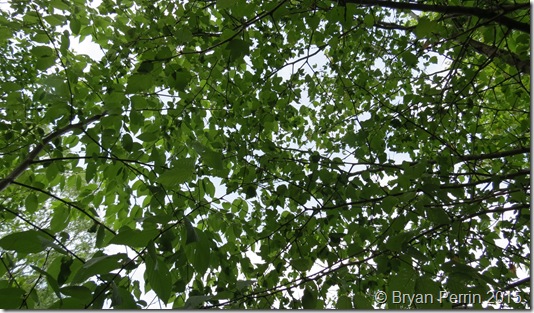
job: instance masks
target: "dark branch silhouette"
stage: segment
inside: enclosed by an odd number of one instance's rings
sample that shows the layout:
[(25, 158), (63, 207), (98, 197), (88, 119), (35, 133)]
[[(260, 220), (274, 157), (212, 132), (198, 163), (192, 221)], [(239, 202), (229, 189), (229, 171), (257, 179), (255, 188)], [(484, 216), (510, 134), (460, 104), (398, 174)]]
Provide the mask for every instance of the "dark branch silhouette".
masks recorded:
[(36, 145), (36, 146), (20, 164), (5, 178), (0, 181), (0, 192), (7, 188), (13, 181), (25, 171), (39, 154), (45, 146), (53, 140), (70, 131), (81, 128), (88, 124), (89, 124), (98, 120), (107, 114), (107, 112), (96, 115), (79, 123), (73, 124), (68, 125), (53, 132), (43, 138), (42, 142)]

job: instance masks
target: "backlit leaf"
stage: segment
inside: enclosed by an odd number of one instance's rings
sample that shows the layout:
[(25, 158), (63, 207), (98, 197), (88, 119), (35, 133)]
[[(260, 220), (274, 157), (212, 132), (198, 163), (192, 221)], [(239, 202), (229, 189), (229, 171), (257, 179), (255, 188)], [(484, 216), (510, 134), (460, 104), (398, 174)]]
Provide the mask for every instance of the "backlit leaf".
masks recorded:
[(77, 283), (82, 282), (91, 277), (98, 274), (105, 274), (110, 272), (113, 270), (121, 268), (125, 263), (128, 258), (125, 254), (117, 254), (113, 255), (105, 255), (93, 258), (88, 261), (79, 269), (74, 278), (73, 282)]
[(133, 74), (133, 75), (129, 77), (126, 89), (126, 93), (136, 93), (149, 90), (152, 86), (151, 82), (153, 79), (150, 75), (146, 74)]
[(343, 309), (341, 310), (348, 309), (353, 309), (352, 303), (351, 299), (347, 296), (340, 296), (338, 299), (336, 306), (336, 309)]
[(302, 305), (304, 309), (316, 309), (316, 305), (317, 301), (316, 294), (314, 291), (309, 288), (305, 288), (304, 293), (302, 299)]
[(126, 228), (120, 230), (118, 234), (109, 241), (109, 244), (113, 244), (126, 245), (134, 248), (137, 247), (145, 247), (149, 241), (154, 239), (159, 234), (159, 230), (143, 230), (131, 229), (126, 227)]
[(151, 287), (161, 300), (166, 304), (171, 294), (172, 284), (172, 280), (166, 263), (159, 257), (154, 258), (148, 257), (146, 261), (146, 267), (147, 265), (146, 273), (147, 281)]
[(158, 181), (162, 184), (167, 187), (173, 187), (177, 185), (185, 182), (189, 179), (194, 175), (195, 168), (194, 167), (195, 163), (194, 159), (190, 158), (185, 158), (173, 162), (173, 167), (163, 173), (159, 176)]
[(54, 232), (58, 232), (63, 231), (68, 224), (71, 216), (70, 213), (70, 208), (62, 206), (53, 211), (55, 212), (54, 213), (50, 222), (50, 229)]
[(6, 288), (0, 288), (0, 309), (17, 309), (24, 308), (24, 295), (27, 293), (23, 289), (11, 287)]
[(43, 251), (48, 245), (49, 247), (49, 242), (47, 238), (45, 238), (46, 235), (38, 231), (32, 230), (14, 233), (13, 233), (3, 237), (0, 241), (0, 247), (7, 250), (13, 250), (20, 253), (35, 253)]

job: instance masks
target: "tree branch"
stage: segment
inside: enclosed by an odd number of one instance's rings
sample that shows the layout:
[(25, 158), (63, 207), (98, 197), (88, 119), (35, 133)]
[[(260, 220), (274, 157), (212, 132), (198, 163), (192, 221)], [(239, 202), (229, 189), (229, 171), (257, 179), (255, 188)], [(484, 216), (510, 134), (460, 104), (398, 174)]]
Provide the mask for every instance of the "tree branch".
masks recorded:
[(523, 60), (517, 55), (509, 51), (504, 50), (493, 46), (488, 45), (470, 38), (467, 43), (471, 46), (478, 52), (488, 57), (497, 57), (509, 65), (514, 66), (518, 69), (518, 71), (524, 74), (530, 75), (530, 60)]
[(505, 180), (514, 178), (518, 176), (530, 175), (530, 169), (521, 169), (516, 172), (503, 175), (500, 176), (494, 175), (489, 179), (474, 181), (468, 182), (470, 183), (456, 184), (444, 184), (439, 186), (440, 188), (445, 189), (453, 189), (464, 188), (472, 186), (476, 186), (482, 184), (487, 184), (491, 183), (497, 179), (501, 182), (504, 182)]
[[(35, 229), (43, 233), (49, 237), (55, 242), (63, 249), (81, 262), (85, 264), (85, 260), (77, 255), (77, 254), (73, 252), (64, 244), (59, 240), (56, 237), (56, 236), (45, 229), (40, 227), (39, 226), (23, 216), (17, 212), (6, 207), (2, 205), (0, 205), (0, 210), (3, 210), (10, 213), (23, 221), (34, 228)], [(8, 268), (7, 266), (6, 269)]]
[(43, 138), (42, 142), (38, 144), (18, 166), (5, 178), (0, 181), (0, 192), (7, 188), (12, 182), (26, 170), (46, 145), (56, 138), (62, 135), (75, 129), (81, 128), (88, 124), (98, 120), (107, 114), (107, 112), (105, 112), (94, 116), (79, 123), (73, 124), (68, 125), (53, 132)]
[[(509, 65), (514, 66), (523, 74), (530, 75), (530, 60), (525, 60), (521, 58), (516, 54), (510, 51), (498, 48), (481, 42), (470, 38), (467, 42), (475, 51), (489, 58), (496, 57), (500, 59), (505, 63)], [(405, 26), (387, 22), (377, 22), (374, 26), (378, 28), (385, 29), (393, 29), (405, 31), (413, 31), (417, 26)]]
[[(116, 161), (127, 163), (133, 163), (153, 168), (157, 165), (142, 162), (138, 160), (128, 159), (124, 159), (115, 157), (103, 156), (94, 156), (82, 155), (80, 156), (72, 156), (55, 158), (41, 159), (35, 160), (30, 163), (34, 164), (45, 163), (50, 163), (56, 161), (82, 160), (83, 159), (91, 159), (95, 158), (100, 159)], [(166, 166), (160, 166), (164, 169), (170, 169)]]
[(116, 232), (112, 229), (107, 226), (96, 218), (87, 212), (87, 211), (76, 204), (72, 202), (62, 199), (62, 198), (55, 195), (50, 192), (40, 188), (32, 186), (22, 183), (14, 181), (12, 183), (19, 186), (39, 192), (40, 192), (49, 196), (50, 197), (55, 199), (61, 202), (66, 205), (74, 208), (80, 212), (85, 215), (95, 223), (98, 225), (100, 225), (114, 235), (116, 235)]
[(530, 276), (526, 278), (525, 278), (510, 284), (506, 286), (503, 290), (510, 290), (529, 282), (530, 282), (531, 278)]
[(386, 0), (346, 0), (346, 3), (352, 3), (357, 5), (370, 6), (377, 6), (395, 9), (404, 9), (417, 11), (432, 12), (447, 14), (455, 14), (475, 16), (480, 18), (493, 20), (506, 27), (530, 34), (530, 24), (517, 21), (509, 17), (503, 15), (506, 11), (499, 11), (483, 9), (475, 7), (460, 6), (438, 5), (403, 2), (397, 2)]
[(516, 149), (499, 152), (485, 154), (477, 155), (467, 155), (461, 156), (461, 160), (463, 161), (480, 160), (488, 159), (492, 159), (510, 156), (519, 154), (530, 153), (530, 147), (522, 147)]

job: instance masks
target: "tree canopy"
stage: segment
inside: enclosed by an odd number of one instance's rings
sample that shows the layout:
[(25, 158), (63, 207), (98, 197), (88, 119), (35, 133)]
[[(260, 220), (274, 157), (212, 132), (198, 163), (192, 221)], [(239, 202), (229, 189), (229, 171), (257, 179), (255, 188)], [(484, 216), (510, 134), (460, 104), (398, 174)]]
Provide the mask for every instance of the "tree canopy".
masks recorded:
[[(82, 0), (16, 0), (0, 9), (0, 308), (144, 308), (156, 305), (178, 308), (448, 308), (460, 306), (530, 308), (530, 5), (528, 1), (485, 0), (427, 0), (423, 1), (357, 0), (194, 0), (186, 1), (104, 0), (94, 3)], [(97, 51), (81, 50), (77, 42), (91, 42)]]

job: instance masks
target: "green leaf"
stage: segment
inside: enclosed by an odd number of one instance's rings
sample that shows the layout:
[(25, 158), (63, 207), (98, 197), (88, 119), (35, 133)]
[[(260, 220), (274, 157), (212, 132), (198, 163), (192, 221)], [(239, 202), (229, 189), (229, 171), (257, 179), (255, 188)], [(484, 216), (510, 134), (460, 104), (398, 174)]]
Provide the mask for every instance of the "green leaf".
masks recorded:
[(23, 289), (10, 287), (8, 288), (0, 288), (0, 309), (18, 309), (25, 308), (24, 304), (24, 300), (26, 292)]
[(212, 296), (190, 296), (185, 303), (184, 306), (185, 309), (195, 309), (200, 308), (201, 305), (212, 298)]
[(249, 53), (249, 44), (243, 40), (239, 39), (232, 39), (227, 45), (226, 49), (230, 50), (230, 55), (233, 60), (238, 59)]
[(56, 60), (56, 56), (54, 50), (51, 48), (47, 46), (35, 46), (31, 51), (32, 55), (36, 58), (36, 68), (40, 70), (45, 70), (54, 65)]
[(62, 259), (61, 257), (60, 272), (59, 270), (57, 281), (59, 286), (61, 286), (67, 281), (70, 276), (71, 272), (71, 266), (73, 263), (73, 258), (64, 257)]
[(192, 76), (190, 72), (184, 69), (180, 69), (173, 73), (171, 77), (171, 82), (170, 84), (175, 90), (180, 91), (184, 91), (191, 80)]
[(302, 305), (304, 309), (316, 309), (317, 301), (316, 293), (310, 288), (306, 286), (302, 299)]
[(426, 38), (436, 30), (436, 22), (432, 21), (427, 17), (422, 16), (419, 20), (417, 25), (414, 30), (415, 35), (419, 38)]
[(186, 182), (193, 177), (195, 170), (195, 160), (192, 158), (185, 158), (173, 162), (173, 166), (158, 177), (158, 182), (168, 188), (176, 187), (178, 185)]
[(202, 154), (204, 161), (205, 164), (212, 168), (216, 170), (222, 170), (223, 168), (223, 162), (224, 156), (222, 153), (211, 150), (207, 150)]
[(8, 265), (9, 261), (8, 258), (9, 258), (7, 253), (3, 254), (5, 255), (0, 256), (0, 277), (1, 277), (6, 273), (9, 271), (10, 266)]
[(169, 48), (164, 46), (159, 49), (157, 54), (156, 56), (156, 60), (166, 60), (172, 57), (172, 52)]
[(0, 239), (0, 247), (1, 247), (7, 250), (13, 250), (20, 253), (37, 253), (42, 251), (49, 246), (49, 240), (45, 238), (43, 233), (33, 230), (18, 232), (10, 234)]
[(406, 250), (406, 253), (410, 256), (418, 260), (425, 262), (431, 260), (429, 257), (422, 253), (414, 247), (413, 246), (409, 246)]
[(338, 299), (336, 306), (336, 309), (342, 309), (340, 310), (349, 309), (353, 309), (352, 303), (351, 299), (347, 296), (340, 296)]
[(66, 19), (66, 17), (62, 15), (56, 14), (50, 14), (52, 15), (45, 16), (44, 19), (45, 20), (53, 27), (62, 25)]
[(150, 73), (154, 68), (154, 61), (150, 60), (146, 61), (143, 61), (139, 66), (137, 70), (137, 72), (142, 73)]
[(236, 1), (234, 0), (217, 0), (217, 7), (221, 10), (227, 9), (232, 7), (232, 6), (236, 5)]
[(49, 166), (48, 166), (46, 170), (46, 177), (49, 181), (53, 181), (57, 176), (59, 174), (59, 170), (57, 165), (53, 164)]
[(348, 256), (352, 257), (360, 255), (363, 251), (364, 253), (364, 248), (359, 244), (353, 243), (348, 245), (347, 252)]
[(353, 300), (354, 308), (357, 309), (361, 309), (365, 310), (374, 309), (374, 308), (371, 303), (364, 294), (357, 293), (353, 296)]
[(305, 272), (306, 271), (310, 269), (311, 265), (308, 259), (302, 258), (297, 258), (290, 261), (291, 265), (292, 266), (299, 271)]
[(366, 14), (364, 17), (364, 25), (367, 27), (371, 27), (373, 26), (375, 22), (375, 18), (374, 15), (370, 14)]
[(35, 266), (31, 265), (32, 268), (39, 273), (45, 276), (46, 279), (48, 283), (54, 292), (58, 297), (59, 298), (61, 298), (60, 289), (59, 290), (59, 285), (56, 279), (55, 279), (47, 272), (42, 269)]
[(198, 273), (202, 275), (206, 272), (209, 267), (210, 261), (210, 254), (211, 252), (209, 239), (207, 238), (205, 234), (199, 231), (198, 233), (199, 241), (194, 244), (193, 246), (187, 247), (189, 249), (194, 248), (194, 256), (192, 262), (193, 266)]
[(147, 102), (145, 97), (137, 95), (135, 95), (130, 98), (130, 99), (132, 106), (135, 109), (141, 109), (139, 110), (146, 109), (148, 106), (148, 102)]
[[(423, 295), (428, 294), (432, 295), (435, 300), (440, 299), (441, 294), (440, 293), (440, 285), (436, 282), (427, 277), (418, 277), (416, 280), (415, 289), (416, 293)], [(417, 309), (437, 309), (442, 307), (439, 301), (420, 301), (416, 306)]]
[(93, 297), (91, 309), (102, 309), (105, 300), (107, 299), (106, 292), (109, 288), (109, 286), (107, 283), (105, 284), (98, 285), (93, 293)]
[(105, 255), (93, 258), (86, 262), (78, 271), (73, 279), (73, 283), (78, 283), (82, 282), (95, 275), (102, 274), (107, 274), (113, 270), (121, 268), (125, 263), (128, 259), (126, 254), (120, 254), (110, 255)]
[(34, 57), (38, 58), (49, 57), (54, 56), (54, 51), (51, 47), (45, 46), (36, 46), (32, 48), (31, 53)]
[(117, 287), (115, 283), (112, 283), (112, 305), (114, 309), (120, 309), (124, 310), (133, 309), (139, 309), (132, 294), (127, 290), (123, 287)]
[(181, 28), (175, 32), (175, 37), (178, 43), (181, 44), (187, 43), (190, 42), (193, 37), (193, 35), (190, 30), (187, 27), (183, 27)]
[(14, 82), (2, 82), (1, 85), (2, 90), (3, 90), (6, 92), (16, 91), (21, 89), (22, 87), (18, 84)]
[(70, 219), (70, 207), (61, 206), (55, 209), (50, 222), (50, 228), (52, 232), (56, 233), (62, 231), (66, 228), (69, 223)]
[(25, 204), (26, 209), (30, 214), (36, 212), (38, 208), (38, 200), (36, 195), (32, 193), (26, 197)]
[(147, 132), (149, 131), (145, 132), (144, 132), (140, 135), (137, 138), (142, 141), (147, 142), (152, 142), (157, 141), (160, 137), (160, 132), (158, 131), (153, 131)]
[[(399, 272), (393, 275), (388, 278), (387, 295), (393, 295), (394, 292), (401, 294), (413, 294), (415, 286), (415, 278), (416, 276), (412, 269), (408, 265), (404, 265), (404, 266), (400, 268)], [(401, 303), (395, 300), (392, 296), (388, 296), (387, 301), (389, 309), (400, 308)], [(407, 303), (402, 303), (403, 306)]]
[(155, 229), (142, 230), (132, 229), (125, 227), (118, 231), (120, 232), (108, 242), (111, 244), (126, 245), (134, 248), (139, 247), (145, 247), (149, 241), (154, 239), (159, 234), (159, 230)]
[(236, 281), (236, 286), (239, 291), (243, 290), (255, 284), (257, 282), (254, 280), (240, 280)]
[(70, 24), (69, 24), (71, 31), (73, 34), (74, 35), (79, 35), (81, 27), (81, 24), (79, 20), (74, 18), (70, 20)]
[(97, 168), (97, 164), (90, 162), (87, 166), (86, 168), (85, 175), (86, 182), (88, 183), (95, 178)]
[(153, 257), (149, 256), (146, 260), (146, 275), (147, 281), (158, 297), (162, 301), (167, 304), (170, 297), (173, 283), (166, 263), (158, 256), (154, 259)]
[(404, 249), (404, 245), (410, 238), (411, 240), (411, 234), (409, 233), (399, 233), (401, 234), (396, 234), (390, 237), (387, 241), (385, 245), (386, 248), (392, 251), (400, 252)]
[(62, 55), (67, 55), (68, 49), (70, 46), (70, 41), (68, 31), (65, 31), (65, 34), (62, 35), (61, 40), (60, 47), (59, 51), (60, 51)]
[(405, 52), (401, 54), (401, 56), (403, 60), (406, 64), (407, 65), (411, 67), (416, 66), (418, 62), (418, 57), (413, 53), (409, 52)]
[(184, 223), (186, 231), (186, 245), (194, 242), (198, 242), (199, 240), (196, 229), (191, 223), (191, 222), (186, 216), (184, 219)]
[(97, 248), (100, 248), (106, 245), (104, 243), (106, 232), (106, 231), (105, 227), (101, 224), (99, 224), (97, 228), (97, 232), (96, 236), (95, 245)]
[(391, 213), (398, 202), (399, 204), (399, 199), (396, 197), (391, 196), (387, 196), (383, 199), (382, 204), (382, 208), (387, 214), (391, 214)]
[(4, 43), (10, 38), (14, 35), (13, 34), (12, 30), (6, 27), (0, 27), (0, 43)]
[(89, 288), (82, 286), (67, 286), (61, 288), (60, 291), (63, 294), (72, 297), (77, 298), (85, 302), (90, 302), (92, 299), (92, 292)]
[(53, 7), (60, 10), (64, 10), (66, 11), (70, 10), (70, 6), (66, 3), (61, 0), (51, 0), (50, 3), (52, 6)]
[(153, 79), (151, 75), (145, 74), (132, 74), (128, 79), (127, 85), (126, 88), (126, 93), (136, 93), (150, 90), (152, 86)]
[(76, 298), (74, 298), (68, 297), (70, 298), (65, 298), (60, 300), (60, 301), (55, 302), (52, 306), (49, 307), (49, 309), (63, 309), (78, 310), (85, 309), (86, 307), (85, 303), (80, 299)]
[(435, 208), (427, 208), (426, 212), (427, 212), (429, 220), (436, 224), (437, 225), (448, 224), (451, 222), (449, 217), (446, 213), (442, 208), (437, 207)]

